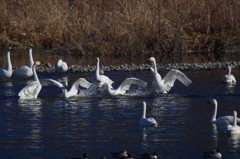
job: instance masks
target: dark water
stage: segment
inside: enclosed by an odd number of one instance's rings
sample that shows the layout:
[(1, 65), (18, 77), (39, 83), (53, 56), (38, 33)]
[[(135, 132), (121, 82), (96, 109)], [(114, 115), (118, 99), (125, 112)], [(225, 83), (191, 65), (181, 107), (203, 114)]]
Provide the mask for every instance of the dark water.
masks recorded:
[[(139, 153), (150, 153), (156, 150), (159, 154), (159, 158), (170, 159), (182, 158), (183, 159), (196, 158), (203, 158), (203, 156), (199, 151), (207, 150), (219, 147), (223, 150), (222, 154), (224, 159), (236, 159), (240, 158), (239, 137), (233, 138), (223, 132), (223, 128), (209, 123), (213, 112), (213, 106), (205, 103), (210, 99), (217, 98), (219, 105), (218, 116), (232, 114), (233, 110), (240, 112), (240, 99), (239, 82), (235, 87), (230, 87), (220, 82), (222, 77), (226, 72), (226, 70), (220, 70), (200, 71), (190, 71), (184, 72), (193, 82), (188, 88), (177, 81), (169, 93), (165, 95), (156, 95), (144, 94), (142, 91), (139, 96), (137, 91), (132, 89), (132, 95), (114, 97), (98, 95), (74, 97), (67, 99), (59, 97), (61, 93), (60, 89), (54, 86), (44, 86), (37, 100), (19, 100), (17, 94), (31, 79), (26, 80), (14, 79), (0, 83), (1, 92), (0, 93), (0, 123), (0, 150), (1, 158), (29, 158), (40, 159), (53, 158), (66, 159), (72, 157), (80, 157), (84, 152), (89, 153), (91, 159), (97, 159), (104, 155), (109, 159), (111, 156), (110, 152), (121, 151), (125, 149), (137, 159)], [(151, 73), (147, 71), (137, 72), (105, 72), (109, 77), (115, 81), (115, 86), (119, 85), (122, 80), (131, 76), (140, 78), (148, 83), (148, 88), (151, 88), (152, 77)], [(154, 117), (159, 124), (157, 127), (144, 127), (137, 125), (142, 112), (142, 101), (146, 101), (147, 105), (147, 116)], [(48, 78), (59, 79), (63, 77), (67, 77), (70, 84), (76, 79), (80, 77), (88, 78), (92, 76), (92, 73), (66, 73), (60, 77), (55, 74), (39, 74), (39, 79)], [(240, 70), (233, 68), (233, 73), (238, 81), (240, 78)], [(159, 72), (163, 75), (167, 72)]]

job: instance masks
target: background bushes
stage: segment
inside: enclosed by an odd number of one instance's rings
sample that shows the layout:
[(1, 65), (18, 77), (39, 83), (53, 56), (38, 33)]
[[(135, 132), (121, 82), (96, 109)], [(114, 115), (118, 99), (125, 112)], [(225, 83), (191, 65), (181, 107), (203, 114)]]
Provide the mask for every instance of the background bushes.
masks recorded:
[(236, 0), (132, 0), (20, 0), (1, 0), (0, 13), (0, 44), (2, 47), (13, 46), (13, 45), (22, 47), (32, 43), (35, 47), (44, 48), (54, 48), (61, 53), (74, 54), (97, 54), (148, 53), (177, 53), (183, 51), (195, 50), (212, 51), (238, 51), (240, 28), (240, 1)]

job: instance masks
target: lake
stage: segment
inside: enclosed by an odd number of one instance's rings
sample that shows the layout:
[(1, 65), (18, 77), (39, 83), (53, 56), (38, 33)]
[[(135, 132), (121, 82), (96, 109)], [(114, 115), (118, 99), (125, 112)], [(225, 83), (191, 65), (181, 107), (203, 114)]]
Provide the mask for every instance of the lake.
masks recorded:
[[(112, 159), (111, 152), (126, 150), (136, 159), (140, 157), (136, 154), (145, 153), (151, 153), (156, 150), (159, 154), (159, 158), (169, 159), (184, 158), (204, 158), (200, 151), (210, 150), (218, 147), (222, 149), (223, 158), (230, 159), (236, 159), (240, 158), (239, 144), (240, 136), (234, 136), (224, 133), (224, 127), (220, 125), (215, 125), (210, 122), (213, 112), (214, 106), (206, 102), (214, 98), (218, 100), (219, 107), (217, 116), (232, 115), (234, 109), (240, 113), (240, 95), (239, 82), (234, 86), (225, 85), (221, 83), (221, 79), (227, 71), (223, 69), (216, 69), (212, 70), (193, 70), (183, 71), (193, 82), (189, 87), (185, 87), (182, 83), (176, 81), (174, 86), (168, 94), (164, 94), (154, 95), (149, 92), (153, 78), (151, 72), (147, 71), (138, 71), (126, 72), (122, 71), (112, 72), (104, 72), (115, 82), (113, 87), (117, 87), (126, 77), (137, 77), (149, 83), (147, 89), (140, 90), (133, 87), (126, 96), (113, 96), (94, 94), (81, 93), (80, 96), (67, 99), (60, 97), (61, 90), (55, 86), (43, 86), (38, 99), (34, 100), (19, 100), (17, 93), (27, 84), (32, 81), (32, 78), (26, 79), (19, 79), (15, 78), (5, 81), (0, 82), (0, 105), (1, 126), (0, 139), (0, 150), (1, 158), (32, 158), (36, 159), (55, 158), (64, 159), (74, 157), (81, 157), (84, 153), (88, 153), (90, 159), (99, 159), (102, 155)], [(38, 74), (40, 79), (50, 78), (55, 79), (67, 79), (70, 86), (78, 77), (89, 79), (94, 73), (69, 72), (59, 75), (54, 73), (48, 74), (49, 73)], [(147, 127), (139, 126), (138, 123), (142, 113), (142, 103), (145, 100), (147, 104), (147, 116), (154, 117), (159, 124), (157, 127)], [(240, 69), (231, 69), (238, 82), (240, 78)], [(162, 71), (160, 74), (163, 76), (168, 72)], [(95, 57), (94, 61), (91, 65), (95, 65)], [(41, 56), (40, 60), (45, 58)]]

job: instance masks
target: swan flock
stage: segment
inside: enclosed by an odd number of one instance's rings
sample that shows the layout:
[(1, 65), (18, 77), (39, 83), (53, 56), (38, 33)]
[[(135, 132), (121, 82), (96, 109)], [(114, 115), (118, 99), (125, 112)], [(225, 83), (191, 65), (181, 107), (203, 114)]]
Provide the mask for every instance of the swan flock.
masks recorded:
[[(34, 62), (32, 52), (32, 45), (28, 45), (28, 58), (29, 64), (19, 67), (13, 71), (11, 62), (10, 57), (10, 52), (11, 48), (7, 48), (6, 55), (7, 67), (0, 69), (0, 78), (10, 78), (12, 75), (16, 77), (23, 78), (27, 78), (33, 76), (34, 81), (23, 88), (18, 94), (21, 99), (37, 98), (39, 93), (42, 89), (41, 80), (49, 81), (47, 82), (58, 87), (62, 90), (62, 97), (68, 98), (73, 96), (77, 96), (79, 92), (79, 87), (82, 87), (86, 89), (97, 90), (101, 89), (105, 89), (108, 93), (110, 95), (114, 96), (119, 95), (123, 95), (134, 85), (140, 88), (147, 88), (147, 83), (140, 79), (132, 77), (130, 78), (126, 78), (116, 89), (114, 85), (113, 87), (114, 81), (107, 76), (103, 74), (103, 72), (100, 67), (100, 60), (97, 56), (96, 61), (96, 69), (94, 75), (90, 78), (90, 82), (83, 78), (80, 78), (75, 81), (72, 86), (69, 90), (61, 83), (53, 79), (40, 79), (39, 81), (36, 71), (36, 67), (42, 63), (38, 61)], [(185, 74), (178, 70), (172, 69), (167, 73), (163, 79), (161, 77), (157, 70), (156, 61), (154, 57), (150, 57), (148, 60), (153, 63), (153, 68), (151, 68), (153, 75), (154, 79), (152, 83), (152, 88), (155, 93), (165, 93), (169, 92), (174, 85), (174, 83), (177, 79), (182, 82), (185, 86), (189, 86), (192, 82)], [(60, 73), (66, 72), (68, 69), (68, 64), (61, 59), (59, 59), (55, 64), (55, 72)]]

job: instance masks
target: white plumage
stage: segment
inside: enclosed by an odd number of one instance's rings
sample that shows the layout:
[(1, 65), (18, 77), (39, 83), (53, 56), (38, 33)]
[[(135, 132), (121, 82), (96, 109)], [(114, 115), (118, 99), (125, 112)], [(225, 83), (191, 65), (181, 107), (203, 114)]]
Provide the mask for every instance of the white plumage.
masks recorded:
[(7, 62), (6, 60), (7, 65), (6, 63), (6, 68), (0, 68), (0, 79), (6, 79), (11, 77), (12, 75), (12, 66), (10, 56), (11, 47), (9, 47), (6, 52), (6, 58)]
[(20, 98), (21, 99), (35, 99), (37, 98), (40, 91), (42, 87), (42, 86), (38, 78), (36, 71), (36, 66), (40, 65), (42, 63), (38, 61), (36, 61), (33, 66), (32, 68), (34, 79), (35, 80), (26, 86), (20, 91), (18, 95)]
[(78, 90), (79, 86), (83, 87), (84, 88), (89, 88), (91, 86), (91, 82), (90, 84), (85, 78), (80, 78), (75, 81), (73, 83), (70, 89), (68, 90), (65, 88), (63, 84), (55, 80), (51, 79), (45, 79), (51, 82), (53, 84), (59, 87), (60, 88), (61, 88), (63, 95), (63, 97), (68, 98), (74, 96), (76, 96), (78, 94)]
[(192, 82), (185, 74), (180, 71), (175, 69), (171, 69), (165, 76), (163, 79), (162, 79), (160, 74), (157, 72), (156, 61), (154, 57), (150, 57), (148, 60), (152, 62), (154, 66), (154, 68), (150, 70), (152, 71), (154, 75), (154, 79), (152, 83), (153, 88), (156, 93), (167, 93), (173, 87), (176, 80), (177, 79), (182, 82), (185, 86), (189, 86)]
[(234, 75), (231, 74), (231, 67), (228, 65), (226, 66), (228, 70), (228, 74), (224, 75), (223, 79), (222, 77), (222, 81), (223, 83), (232, 84), (236, 84), (236, 80), (234, 76)]
[(28, 65), (25, 65), (17, 68), (17, 69), (13, 71), (13, 76), (16, 76), (22, 78), (27, 78), (32, 76), (33, 74), (32, 68), (34, 63), (32, 55), (32, 45), (29, 45), (28, 48), (28, 61), (29, 59)]
[(125, 94), (127, 90), (129, 90), (131, 85), (133, 84), (137, 85), (141, 87), (146, 87), (147, 85), (147, 83), (137, 78), (126, 78), (120, 85), (118, 88), (114, 89), (110, 84), (111, 83), (104, 82), (100, 82), (98, 86), (98, 88), (100, 88), (104, 85), (107, 85), (107, 89), (109, 94), (113, 96), (117, 95), (121, 95)]
[(99, 67), (100, 60), (101, 59), (97, 58), (96, 65), (95, 77), (94, 75), (90, 80), (90, 82), (94, 83), (97, 82), (104, 82), (110, 84), (108, 85), (112, 85), (113, 82), (114, 84), (114, 81), (113, 81), (108, 77), (102, 74), (100, 74), (100, 65)]
[(62, 61), (62, 59), (59, 59), (55, 64), (55, 71), (61, 73), (62, 72), (66, 72), (68, 70), (68, 66), (66, 62)]
[[(218, 104), (216, 99), (212, 99), (210, 102), (214, 105), (214, 109), (212, 119), (211, 117), (211, 122), (218, 124), (232, 124), (234, 120), (233, 121), (233, 116), (227, 115), (229, 116), (223, 116), (216, 119), (217, 114)], [(237, 117), (237, 122), (240, 122), (240, 119), (238, 118)]]
[(150, 117), (146, 117), (146, 103), (147, 102), (143, 101), (143, 109), (142, 118), (140, 120), (138, 124), (144, 126), (157, 126), (158, 124), (154, 118)]
[(240, 128), (237, 124), (237, 112), (235, 111), (233, 111), (233, 116), (234, 120), (233, 118), (234, 121), (232, 126), (228, 126), (228, 131), (229, 131), (231, 135), (240, 134)]

